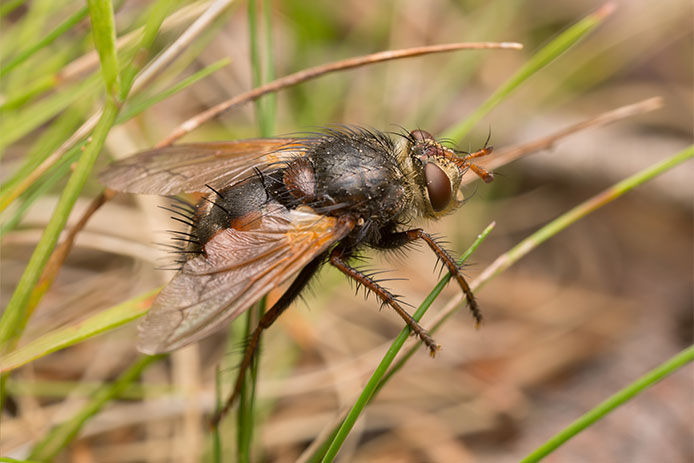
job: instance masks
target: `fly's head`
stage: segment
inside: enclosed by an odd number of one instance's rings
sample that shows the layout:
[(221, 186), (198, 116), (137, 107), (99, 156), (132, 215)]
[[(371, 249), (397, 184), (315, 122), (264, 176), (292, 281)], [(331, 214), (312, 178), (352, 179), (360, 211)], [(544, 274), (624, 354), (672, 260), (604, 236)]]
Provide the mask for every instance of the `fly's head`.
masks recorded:
[(418, 129), (409, 133), (406, 139), (408, 159), (407, 164), (411, 165), (411, 170), (417, 189), (415, 193), (415, 202), (421, 215), (428, 218), (437, 219), (457, 209), (463, 202), (463, 196), (460, 188), (463, 176), (468, 170), (472, 170), (486, 182), (492, 181), (492, 175), (472, 163), (472, 159), (491, 153), (492, 147), (486, 147), (474, 153), (461, 153), (444, 146), (439, 142), (428, 132)]

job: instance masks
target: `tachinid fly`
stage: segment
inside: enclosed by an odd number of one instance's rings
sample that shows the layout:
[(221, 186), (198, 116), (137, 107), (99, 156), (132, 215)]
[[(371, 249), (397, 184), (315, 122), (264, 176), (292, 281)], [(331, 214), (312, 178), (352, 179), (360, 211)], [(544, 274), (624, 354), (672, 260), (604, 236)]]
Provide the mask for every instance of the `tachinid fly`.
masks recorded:
[(409, 225), (418, 218), (439, 219), (463, 204), (458, 190), (464, 173), (470, 169), (488, 183), (493, 177), (472, 161), (491, 152), (490, 146), (473, 153), (457, 152), (436, 141), (430, 133), (419, 129), (405, 134), (388, 134), (360, 128), (344, 127), (301, 138), (268, 138), (171, 146), (141, 153), (111, 165), (101, 178), (111, 189), (133, 193), (169, 195), (198, 192), (208, 195), (193, 208), (190, 231), (180, 238), (185, 241), (181, 268), (156, 299), (140, 327), (139, 350), (149, 354), (170, 351), (196, 341), (225, 326), (283, 281), (296, 277), (280, 299), (266, 312), (248, 343), (239, 378), (251, 360), (261, 334), (297, 296), (323, 264), (331, 264), (374, 294), (386, 305), (392, 306), (434, 355), (439, 346), (378, 281), (350, 265), (350, 258), (365, 248), (394, 249), (422, 239), (440, 259), (464, 291), (470, 309), (477, 323), (481, 320), (478, 305), (455, 260), (429, 233)]

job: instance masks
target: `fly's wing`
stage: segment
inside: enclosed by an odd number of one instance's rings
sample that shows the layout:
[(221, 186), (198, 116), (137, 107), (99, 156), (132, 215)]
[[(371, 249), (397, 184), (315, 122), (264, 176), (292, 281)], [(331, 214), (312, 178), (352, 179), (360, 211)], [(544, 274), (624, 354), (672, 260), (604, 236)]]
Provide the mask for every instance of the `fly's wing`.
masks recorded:
[(221, 189), (250, 175), (254, 169), (264, 170), (269, 164), (285, 162), (303, 154), (303, 144), (296, 139), (284, 138), (266, 138), (235, 141), (176, 145), (143, 152), (117, 162), (108, 167), (100, 176), (103, 183), (110, 188), (118, 191), (143, 194), (157, 194), (162, 195), (198, 192), (209, 192), (208, 185), (216, 189)]
[(269, 203), (258, 220), (250, 220), (241, 228), (229, 228), (219, 232), (204, 247), (205, 254), (189, 260), (156, 298), (150, 311), (139, 327), (138, 350), (150, 354), (170, 351), (196, 341), (221, 328), (247, 309), (270, 290), (296, 273), (308, 263), (350, 232), (352, 224), (346, 220), (316, 214), (308, 208), (289, 210), (275, 203)]

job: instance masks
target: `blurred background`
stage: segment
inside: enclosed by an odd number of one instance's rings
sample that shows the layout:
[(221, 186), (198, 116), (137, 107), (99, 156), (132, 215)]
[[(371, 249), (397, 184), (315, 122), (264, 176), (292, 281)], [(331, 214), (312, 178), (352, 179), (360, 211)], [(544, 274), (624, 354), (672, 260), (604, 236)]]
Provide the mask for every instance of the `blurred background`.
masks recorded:
[[(516, 462), (586, 411), (692, 342), (692, 166), (691, 161), (624, 196), (555, 236), (477, 293), (486, 321), (478, 331), (464, 307), (434, 337), (444, 348), (433, 360), (421, 349), (387, 385), (359, 420), (339, 458), (356, 462)], [(473, 256), (466, 273), (472, 280), (500, 255), (546, 223), (610, 185), (691, 145), (693, 124), (692, 3), (685, 0), (624, 0), (595, 32), (536, 75), (475, 127), (459, 148), (474, 150), (482, 146), (489, 133), (496, 148), (527, 142), (608, 110), (655, 96), (664, 98), (663, 109), (570, 136), (552, 148), (499, 169), (494, 183), (466, 186), (467, 204), (455, 214), (423, 228), (447, 236), (453, 249), (461, 253), (492, 220), (496, 228)], [(523, 51), (461, 51), (379, 64), (322, 77), (278, 93), (274, 134), (287, 134), (332, 124), (355, 124), (376, 129), (423, 128), (437, 135), (462, 120), (551, 38), (602, 5), (599, 1), (345, 0), (340, 2), (288, 0), (271, 2), (273, 56), (277, 77), (330, 61), (390, 49), (460, 41), (516, 41), (525, 44)], [(364, 300), (337, 271), (326, 267), (303, 301), (294, 304), (264, 336), (253, 461), (293, 462), (356, 396), (403, 324), (400, 318), (371, 298)], [(147, 368), (140, 383), (89, 421), (57, 462), (198, 461), (209, 458), (211, 438), (204, 421), (214, 406), (215, 369), (221, 364), (223, 381), (233, 382), (235, 359), (242, 341), (236, 328), (227, 342), (223, 332)], [(166, 242), (170, 214), (156, 207), (167, 199), (122, 194), (102, 208), (85, 227), (54, 285), (33, 315), (21, 344), (166, 283), (172, 274), (156, 268), (168, 257), (153, 244)], [(185, 120), (223, 100), (252, 88), (246, 4), (237, 1), (204, 30), (172, 65), (142, 92), (151, 96), (224, 57), (231, 63), (111, 131), (95, 172), (113, 160), (153, 146)], [(135, 349), (136, 322), (33, 362), (12, 374), (0, 445), (2, 455), (22, 456), (54, 424), (69, 418), (85, 403), (85, 387), (114, 380), (138, 355)], [(689, 462), (693, 460), (694, 407), (691, 364), (653, 387), (570, 441), (545, 461)], [(22, 113), (90, 79), (97, 71), (86, 65), (64, 82), (32, 94), (21, 94), (22, 85), (38, 76), (71, 71), (92, 48), (86, 18), (2, 82), (4, 125), (20, 123)], [(8, 209), (3, 217), (1, 301), (4, 308), (65, 183), (69, 163), (17, 216), (17, 207)], [(54, 137), (54, 148), (102, 104), (102, 86), (86, 85), (56, 112), (46, 103), (46, 118), (4, 146), (2, 178), (9, 178), (35, 146), (35, 140)], [(49, 31), (78, 8), (82, 2), (23, 1), (3, 11), (0, 58), (13, 56), (12, 44)], [(372, 254), (367, 266), (391, 271), (389, 288), (417, 307), (438, 280), (433, 255), (421, 246), (401, 258)], [(259, 136), (253, 105), (244, 105), (193, 131), (183, 141), (213, 141)], [(156, 43), (159, 51), (172, 43), (211, 2), (179, 3), (179, 17), (164, 28)], [(115, 21), (119, 38), (136, 29), (149, 1), (119, 1)], [(102, 187), (94, 174), (70, 219), (73, 223)], [(423, 325), (459, 293), (456, 285), (449, 285), (424, 319)], [(233, 418), (222, 429), (233, 434)]]

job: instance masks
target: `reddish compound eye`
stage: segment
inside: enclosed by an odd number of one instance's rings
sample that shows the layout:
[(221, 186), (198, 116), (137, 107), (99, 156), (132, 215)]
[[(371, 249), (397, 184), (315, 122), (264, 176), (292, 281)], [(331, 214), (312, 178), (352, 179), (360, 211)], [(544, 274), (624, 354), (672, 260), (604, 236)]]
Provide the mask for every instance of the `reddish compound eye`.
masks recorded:
[(434, 138), (431, 133), (428, 132), (423, 130), (418, 129), (411, 132), (410, 133), (410, 137), (417, 143), (421, 142), (425, 140), (434, 140)]
[(439, 167), (436, 164), (430, 163), (425, 164), (425, 177), (427, 190), (429, 195), (429, 199), (433, 210), (438, 212), (446, 208), (450, 201), (452, 196), (452, 193), (450, 180), (446, 173)]

